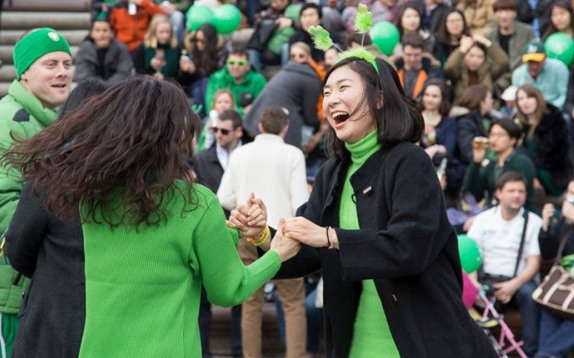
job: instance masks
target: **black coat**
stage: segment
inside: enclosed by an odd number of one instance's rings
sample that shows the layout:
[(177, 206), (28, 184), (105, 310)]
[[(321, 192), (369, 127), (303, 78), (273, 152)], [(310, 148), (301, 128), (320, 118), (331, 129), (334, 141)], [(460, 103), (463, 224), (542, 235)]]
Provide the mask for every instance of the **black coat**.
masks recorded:
[[(298, 277), (321, 268), (324, 280), (324, 310), (326, 317), (327, 347), (334, 347), (330, 354), (339, 358), (347, 358), (353, 339), (353, 329), (362, 288), (361, 280), (374, 279), (396, 345), (402, 358), (487, 358), (496, 356), (487, 338), (471, 318), (462, 301), (461, 265), (459, 260), (457, 237), (447, 218), (443, 195), (432, 162), (422, 148), (410, 143), (403, 143), (375, 153), (351, 178), (356, 200), (360, 230), (336, 229), (340, 250), (316, 249), (304, 246), (296, 257), (284, 263), (278, 277)], [(299, 210), (302, 215), (321, 226), (338, 226), (340, 197), (348, 164), (331, 158), (319, 171), (308, 204)]]
[(457, 156), (463, 163), (468, 164), (472, 163), (473, 159), (472, 141), (474, 137), (480, 136), (484, 137), (488, 137), (488, 128), (485, 128), (483, 121), (479, 113), (475, 110), (471, 111), (456, 117), (458, 134), (457, 135)]

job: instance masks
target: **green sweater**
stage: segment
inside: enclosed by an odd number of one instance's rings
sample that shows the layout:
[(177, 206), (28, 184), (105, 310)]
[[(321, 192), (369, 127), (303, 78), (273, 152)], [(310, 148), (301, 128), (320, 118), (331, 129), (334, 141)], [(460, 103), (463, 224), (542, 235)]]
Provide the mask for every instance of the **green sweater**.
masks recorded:
[(479, 201), (486, 197), (489, 207), (492, 203), (490, 201), (494, 200), (495, 183), (499, 175), (509, 171), (515, 171), (521, 173), (526, 178), (528, 195), (525, 207), (529, 210), (535, 212), (540, 211), (536, 208), (533, 186), (533, 181), (536, 176), (536, 169), (534, 164), (529, 157), (518, 153), (514, 151), (505, 160), (502, 167), (497, 169), (497, 159), (495, 155), (494, 160), (487, 159), (479, 164), (473, 162), (467, 167), (464, 180), (464, 188), (467, 190)]
[[(242, 264), (235, 248), (237, 233), (226, 228), (224, 213), (215, 195), (205, 187), (195, 184), (197, 208), (181, 214), (186, 201), (180, 194), (165, 205), (171, 214), (167, 223), (157, 227), (140, 227), (138, 231), (125, 225), (114, 228), (102, 224), (86, 223), (82, 225), (84, 238), (86, 290), (86, 319), (80, 351), (80, 358), (116, 358), (201, 357), (201, 348), (198, 325), (198, 316), (201, 283), (205, 287), (210, 301), (220, 306), (232, 306), (241, 303), (276, 274), (280, 266), (280, 259), (276, 252), (270, 251), (248, 267)], [(179, 181), (178, 186), (184, 189), (187, 184)]]
[(245, 78), (239, 83), (236, 83), (226, 67), (210, 75), (205, 97), (205, 108), (207, 114), (211, 110), (214, 98), (216, 92), (223, 89), (229, 90), (233, 94), (237, 110), (242, 115), (244, 114), (244, 110), (239, 105), (242, 93), (247, 93), (251, 94), (254, 101), (263, 90), (267, 82), (263, 75), (253, 70), (249, 70), (246, 74)]
[[(364, 280), (361, 296), (354, 327), (353, 340), (350, 352), (350, 358), (369, 358), (374, 357), (399, 358), (400, 356), (392, 337), (384, 311), (373, 280)], [(353, 198), (353, 189), (350, 182), (351, 177), (366, 161), (372, 155), (382, 148), (377, 139), (377, 131), (373, 131), (358, 142), (353, 144), (346, 144), (346, 148), (350, 151), (352, 162), (346, 176), (343, 188), (339, 214), (340, 220), (340, 227), (344, 229), (360, 229), (357, 213), (357, 208)]]
[[(14, 143), (11, 134), (19, 138), (29, 139), (55, 121), (58, 113), (54, 110), (43, 107), (42, 103), (18, 81), (14, 80), (9, 88), (7, 95), (0, 100), (0, 156)], [(16, 170), (4, 166), (0, 168), (0, 235), (6, 231), (17, 206), (22, 188), (22, 181), (21, 174)], [(24, 286), (28, 281), (20, 278), (14, 270), (4, 265), (0, 265), (0, 313), (17, 314), (21, 303)], [(17, 285), (11, 284), (16, 281)]]

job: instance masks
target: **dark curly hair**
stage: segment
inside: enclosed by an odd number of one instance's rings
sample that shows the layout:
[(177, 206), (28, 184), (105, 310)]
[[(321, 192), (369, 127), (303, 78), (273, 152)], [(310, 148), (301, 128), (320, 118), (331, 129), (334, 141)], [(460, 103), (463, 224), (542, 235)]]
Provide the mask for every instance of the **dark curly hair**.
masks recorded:
[(8, 165), (20, 171), (35, 193), (45, 194), (45, 206), (52, 213), (63, 219), (73, 217), (82, 202), (82, 220), (103, 221), (110, 225), (158, 225), (167, 219), (166, 203), (178, 195), (185, 195), (191, 210), (194, 206), (192, 184), (185, 193), (176, 184), (177, 179), (191, 180), (188, 158), (192, 156), (192, 141), (200, 121), (190, 109), (185, 93), (177, 85), (147, 77), (133, 77), (99, 95), (94, 96), (73, 111), (66, 114), (58, 121), (28, 140), (20, 140), (13, 135), (15, 143), (0, 161), (4, 165)]

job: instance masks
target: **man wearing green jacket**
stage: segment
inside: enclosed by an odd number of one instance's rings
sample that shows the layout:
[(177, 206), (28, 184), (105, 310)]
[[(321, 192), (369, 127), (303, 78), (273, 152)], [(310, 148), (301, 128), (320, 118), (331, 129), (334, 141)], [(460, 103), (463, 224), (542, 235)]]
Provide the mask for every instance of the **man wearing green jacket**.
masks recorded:
[(473, 162), (467, 167), (464, 180), (464, 189), (474, 195), (478, 202), (486, 197), (488, 207), (496, 205), (495, 190), (495, 184), (498, 177), (504, 173), (510, 171), (514, 171), (523, 175), (526, 180), (527, 186), (527, 198), (525, 206), (528, 210), (535, 212), (539, 211), (535, 204), (533, 184), (536, 174), (536, 169), (534, 164), (528, 156), (516, 152), (515, 148), (522, 135), (521, 128), (510, 119), (502, 119), (493, 123), (490, 128), (489, 135), (490, 148), (493, 159), (487, 158), (486, 147), (473, 142)]
[[(73, 76), (72, 69), (72, 58), (70, 48), (65, 38), (55, 30), (48, 28), (40, 28), (31, 31), (18, 41), (13, 52), (14, 65), (16, 69), (17, 77), (11, 85), (6, 96), (0, 100), (0, 156), (13, 144), (13, 137), (24, 139), (30, 138), (54, 122), (57, 116), (57, 107), (64, 103), (69, 94)], [(0, 263), (0, 309), (1, 321), (0, 354), (2, 358), (11, 356), (12, 345), (18, 325), (18, 314), (25, 285), (23, 277), (10, 268), (3, 257)], [(22, 188), (21, 175), (16, 169), (0, 166), (0, 234), (5, 232), (16, 208)]]
[(247, 52), (242, 50), (232, 50), (228, 56), (225, 67), (210, 76), (206, 92), (205, 101), (206, 114), (212, 108), (214, 96), (217, 91), (224, 89), (230, 90), (233, 94), (235, 101), (236, 109), (242, 116), (246, 112), (257, 96), (261, 93), (267, 82), (263, 75), (252, 69)]

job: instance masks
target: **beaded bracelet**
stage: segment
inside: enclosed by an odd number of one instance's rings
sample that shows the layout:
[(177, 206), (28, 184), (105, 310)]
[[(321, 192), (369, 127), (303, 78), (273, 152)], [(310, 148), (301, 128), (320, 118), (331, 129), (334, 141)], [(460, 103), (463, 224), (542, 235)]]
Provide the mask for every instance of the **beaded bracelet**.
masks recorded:
[(265, 227), (265, 228), (258, 238), (252, 238), (250, 237), (246, 239), (249, 242), (255, 246), (260, 246), (264, 244), (264, 243), (268, 241), (270, 235), (270, 231), (268, 226)]

